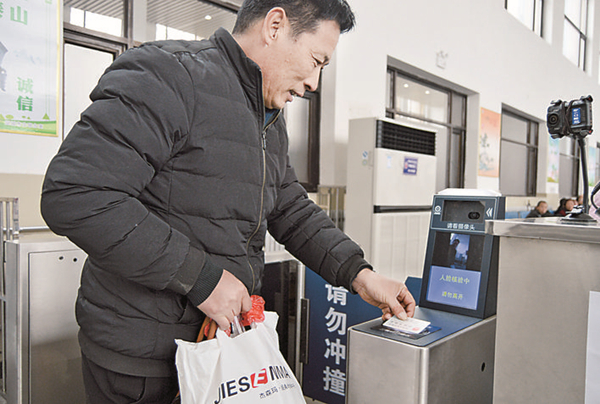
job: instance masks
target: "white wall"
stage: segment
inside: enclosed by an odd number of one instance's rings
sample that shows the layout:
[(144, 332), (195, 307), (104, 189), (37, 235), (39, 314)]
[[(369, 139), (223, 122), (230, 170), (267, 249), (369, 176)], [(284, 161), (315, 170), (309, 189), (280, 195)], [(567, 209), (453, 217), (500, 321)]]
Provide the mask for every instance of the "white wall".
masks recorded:
[[(546, 0), (546, 14), (553, 19), (545, 21), (545, 38), (539, 37), (506, 12), (503, 0), (424, 0), (418, 1), (396, 0), (349, 0), (358, 21), (354, 31), (341, 36), (333, 64), (324, 70), (321, 165), (321, 184), (344, 185), (346, 181), (346, 160), (345, 147), (347, 143), (349, 119), (372, 116), (385, 116), (386, 68), (388, 56), (413, 66), (425, 72), (473, 91), (477, 95), (469, 97), (467, 137), (466, 186), (498, 189), (498, 180), (477, 177), (479, 107), (501, 113), (503, 103), (544, 122), (547, 108), (552, 99), (570, 100), (589, 94), (600, 96), (598, 81), (598, 41), (591, 38), (588, 62), (591, 73), (582, 71), (562, 56), (563, 0)], [(546, 178), (547, 132), (543, 122), (541, 128), (538, 177)], [(448, 54), (444, 70), (436, 65), (436, 54), (441, 51)], [(595, 122), (599, 122), (600, 106), (595, 106), (594, 111)], [(587, 138), (593, 146), (599, 138), (595, 133)], [(596, 28), (593, 35), (600, 35), (600, 29)]]
[[(58, 150), (61, 141), (61, 137), (53, 137), (29, 135), (16, 134), (0, 132), (0, 173), (11, 174), (36, 174), (40, 175), (44, 174), (50, 160)], [(0, 195), (1, 196), (11, 196), (9, 195)]]

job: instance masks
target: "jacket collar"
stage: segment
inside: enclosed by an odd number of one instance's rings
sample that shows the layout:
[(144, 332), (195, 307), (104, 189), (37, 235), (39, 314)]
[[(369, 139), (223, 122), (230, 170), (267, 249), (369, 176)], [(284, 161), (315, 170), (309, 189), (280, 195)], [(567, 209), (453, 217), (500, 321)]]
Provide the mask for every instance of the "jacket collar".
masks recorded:
[(236, 73), (245, 92), (251, 103), (255, 109), (260, 115), (264, 115), (264, 104), (262, 90), (262, 73), (260, 67), (252, 60), (248, 57), (230, 33), (223, 28), (219, 28), (210, 39), (227, 58), (230, 64)]

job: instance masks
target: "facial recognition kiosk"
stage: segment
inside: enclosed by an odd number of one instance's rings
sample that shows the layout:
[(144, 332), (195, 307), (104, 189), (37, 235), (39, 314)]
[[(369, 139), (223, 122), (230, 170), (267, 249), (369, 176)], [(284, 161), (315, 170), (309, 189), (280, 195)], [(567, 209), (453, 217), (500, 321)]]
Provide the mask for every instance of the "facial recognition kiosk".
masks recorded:
[(346, 403), (351, 404), (378, 402), (410, 404), (439, 403), (491, 403), (493, 396), (498, 260), (498, 237), (485, 233), (485, 221), (505, 218), (505, 198), (496, 193), (478, 190), (446, 190), (434, 196), (423, 274), (420, 291), (411, 291), (419, 301), (414, 317), (431, 323), (419, 334), (410, 334), (384, 327), (381, 317), (349, 328), (347, 370), (348, 390)]

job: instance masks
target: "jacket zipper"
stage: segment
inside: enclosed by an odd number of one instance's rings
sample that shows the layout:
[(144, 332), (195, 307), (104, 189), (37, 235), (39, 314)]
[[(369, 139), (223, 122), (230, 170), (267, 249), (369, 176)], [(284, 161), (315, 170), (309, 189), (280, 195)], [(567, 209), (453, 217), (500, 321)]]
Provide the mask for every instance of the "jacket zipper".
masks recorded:
[[(248, 263), (252, 274), (252, 289), (250, 295), (254, 294), (254, 289), (256, 285), (255, 272), (250, 260), (249, 252), (249, 248), (251, 240), (257, 233), (260, 228), (262, 221), (262, 217), (264, 201), (264, 191), (266, 183), (266, 133), (268, 129), (278, 118), (282, 110), (278, 110), (277, 114), (263, 129), (261, 134), (262, 148), (262, 160), (263, 170), (261, 190), (261, 196), (259, 214), (257, 225), (254, 231), (250, 236), (247, 241), (246, 250), (248, 259)], [(264, 118), (264, 112), (263, 115)]]

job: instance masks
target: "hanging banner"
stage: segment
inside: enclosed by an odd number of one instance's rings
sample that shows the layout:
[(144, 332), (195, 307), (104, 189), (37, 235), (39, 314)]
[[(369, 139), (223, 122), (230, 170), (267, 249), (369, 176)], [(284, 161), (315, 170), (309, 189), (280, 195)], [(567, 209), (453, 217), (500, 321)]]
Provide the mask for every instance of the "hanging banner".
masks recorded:
[(479, 142), (479, 166), (478, 175), (481, 176), (499, 178), (500, 136), (501, 132), (501, 114), (482, 108), (481, 107)]
[(0, 131), (21, 134), (57, 136), (59, 52), (60, 43), (59, 0), (1, 0), (0, 5)]

